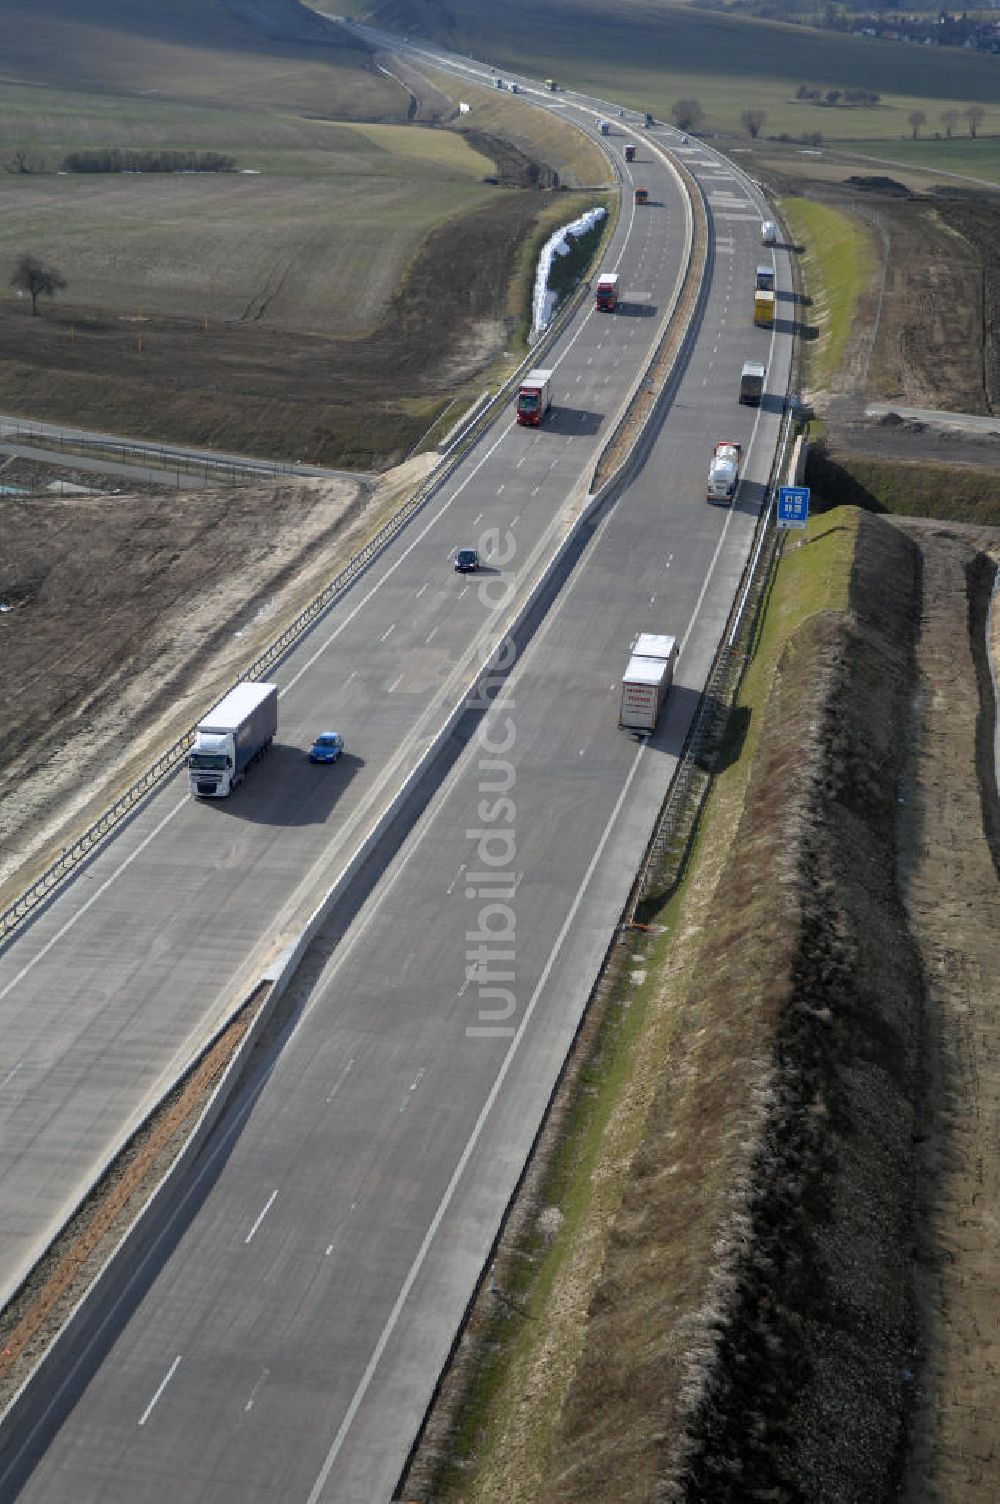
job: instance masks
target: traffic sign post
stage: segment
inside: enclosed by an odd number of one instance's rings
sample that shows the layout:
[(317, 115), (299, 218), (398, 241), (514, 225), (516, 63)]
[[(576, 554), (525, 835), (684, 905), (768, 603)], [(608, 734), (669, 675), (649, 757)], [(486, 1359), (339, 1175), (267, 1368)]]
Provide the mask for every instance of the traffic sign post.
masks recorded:
[(810, 489), (806, 487), (785, 486), (778, 489), (776, 522), (779, 528), (805, 528), (808, 521)]

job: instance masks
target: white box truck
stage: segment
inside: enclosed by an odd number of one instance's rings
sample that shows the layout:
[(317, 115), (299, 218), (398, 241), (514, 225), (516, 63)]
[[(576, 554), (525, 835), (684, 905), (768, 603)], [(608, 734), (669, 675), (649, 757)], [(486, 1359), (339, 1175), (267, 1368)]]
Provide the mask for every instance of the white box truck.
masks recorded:
[(226, 798), (242, 780), (247, 768), (261, 757), (273, 740), (277, 727), (278, 686), (267, 683), (243, 682), (235, 687), (195, 728), (195, 739), (188, 757), (190, 789), (198, 798)]
[(652, 732), (655, 728), (659, 714), (673, 679), (674, 667), (678, 654), (676, 639), (665, 634), (642, 633), (636, 640), (622, 683), (619, 722), (621, 728), (642, 732)]

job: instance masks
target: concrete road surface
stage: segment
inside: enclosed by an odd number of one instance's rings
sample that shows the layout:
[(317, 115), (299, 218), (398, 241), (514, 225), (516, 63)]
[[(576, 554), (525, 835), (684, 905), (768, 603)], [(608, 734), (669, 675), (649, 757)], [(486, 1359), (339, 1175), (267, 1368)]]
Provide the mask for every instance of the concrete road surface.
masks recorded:
[[(273, 676), (281, 687), (278, 737), (271, 753), (230, 800), (200, 803), (188, 796), (185, 775), (177, 775), (0, 955), (0, 1297), (15, 1289), (102, 1167), (226, 1014), (284, 949), (414, 767), (504, 631), (522, 594), (541, 573), (567, 526), (567, 506), (582, 495), (612, 419), (644, 363), (681, 271), (687, 225), (685, 197), (665, 165), (643, 165), (657, 202), (639, 215), (627, 203), (607, 258), (619, 270), (630, 311), (613, 316), (582, 309), (545, 363), (553, 367), (554, 414), (539, 430), (515, 427), (509, 411), (481, 441), (448, 483), (329, 611)], [(451, 563), (456, 546), (478, 544), (501, 597), (504, 592), (501, 540), (509, 531), (518, 543), (511, 606), (498, 612)], [(347, 756), (334, 767), (310, 767), (304, 755), (316, 732), (337, 729), (346, 736)], [(192, 721), (209, 706), (189, 705)]]

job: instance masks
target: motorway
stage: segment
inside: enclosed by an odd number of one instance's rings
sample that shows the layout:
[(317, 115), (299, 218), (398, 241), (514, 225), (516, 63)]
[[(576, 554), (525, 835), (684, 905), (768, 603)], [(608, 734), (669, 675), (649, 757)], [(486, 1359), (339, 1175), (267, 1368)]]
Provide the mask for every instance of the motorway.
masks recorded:
[[(136, 1290), (126, 1292), (88, 1365), (50, 1380), (56, 1433), (7, 1439), (1, 1496), (41, 1454), (21, 1496), (28, 1501), (369, 1500), (390, 1496), (575, 1030), (680, 750), (748, 552), (776, 438), (791, 349), (791, 319), (769, 333), (749, 323), (760, 213), (736, 174), (697, 145), (678, 151), (705, 186), (713, 226), (710, 282), (698, 338), (648, 463), (624, 495), (590, 525), (561, 593), (423, 817), (344, 936), (307, 967), (283, 1038), (253, 1069), (216, 1130)], [(454, 544), (480, 541), (524, 587), (540, 570), (659, 321), (633, 312), (611, 317), (583, 313), (557, 346), (557, 420), (536, 433), (502, 425), (282, 667), (281, 747), (226, 806), (194, 806), (175, 779), (1, 959), (0, 1238), (9, 1282), (93, 1166), (216, 1019), (226, 999), (262, 972), (410, 766), (510, 615), (490, 603), (489, 582), (453, 578), (447, 557)], [(644, 150), (641, 172), (657, 203), (633, 225), (627, 212), (606, 264), (619, 264), (628, 306), (664, 308), (677, 278), (685, 220), (675, 179)], [(654, 738), (639, 742), (617, 731), (617, 685), (636, 631), (676, 632), (683, 646), (675, 686)], [(713, 441), (737, 437), (750, 452), (744, 484), (733, 510), (706, 506), (703, 481)], [(305, 769), (300, 748), (329, 719), (345, 731), (353, 758), (338, 769)], [(770, 397), (759, 411), (736, 405), (740, 364), (749, 356), (768, 359)], [(791, 308), (788, 257), (776, 253), (779, 300)]]

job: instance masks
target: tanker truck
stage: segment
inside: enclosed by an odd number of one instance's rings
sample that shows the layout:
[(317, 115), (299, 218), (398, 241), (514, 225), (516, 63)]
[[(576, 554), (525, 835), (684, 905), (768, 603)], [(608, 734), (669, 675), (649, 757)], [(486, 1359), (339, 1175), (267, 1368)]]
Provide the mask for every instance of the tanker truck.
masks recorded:
[(730, 503), (734, 499), (739, 482), (742, 453), (742, 446), (737, 441), (723, 440), (715, 444), (708, 474), (706, 499), (710, 502), (719, 502)]

